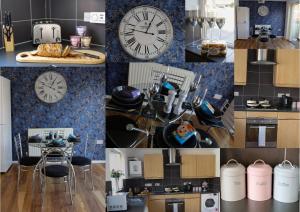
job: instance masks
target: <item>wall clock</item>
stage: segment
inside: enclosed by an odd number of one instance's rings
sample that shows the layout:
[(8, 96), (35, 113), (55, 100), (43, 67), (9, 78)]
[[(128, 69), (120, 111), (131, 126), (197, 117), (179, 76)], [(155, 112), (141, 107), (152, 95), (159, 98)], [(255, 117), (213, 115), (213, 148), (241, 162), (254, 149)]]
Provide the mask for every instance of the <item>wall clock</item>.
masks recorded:
[(266, 6), (260, 6), (258, 9), (258, 14), (261, 16), (267, 16), (269, 13), (269, 8)]
[(45, 72), (38, 77), (35, 83), (35, 91), (37, 95), (38, 98), (42, 101), (48, 103), (55, 103), (59, 101), (63, 98), (67, 91), (67, 86), (66, 82), (64, 78), (61, 74), (54, 72)]
[(156, 58), (163, 54), (170, 46), (172, 42), (173, 38), (173, 27), (171, 21), (165, 13), (159, 9), (151, 6), (139, 6), (130, 10), (123, 18), (119, 26), (119, 39), (121, 44), (123, 48), (127, 53), (135, 58), (142, 60), (148, 60)]

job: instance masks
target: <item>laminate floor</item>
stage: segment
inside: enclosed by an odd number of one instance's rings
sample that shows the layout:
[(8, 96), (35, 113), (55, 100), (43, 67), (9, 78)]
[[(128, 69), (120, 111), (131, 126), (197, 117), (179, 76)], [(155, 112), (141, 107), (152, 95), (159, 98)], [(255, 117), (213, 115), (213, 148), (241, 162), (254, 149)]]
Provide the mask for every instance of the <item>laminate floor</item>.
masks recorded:
[(41, 204), (41, 196), (39, 184), (39, 181), (36, 181), (36, 188), (34, 194), (34, 199), (32, 202), (32, 171), (22, 172), (22, 174), (19, 191), (17, 191), (17, 165), (13, 165), (8, 172), (0, 175), (1, 199), (1, 212), (39, 212), (43, 211), (48, 212), (105, 212), (105, 165), (101, 164), (94, 164), (93, 169), (93, 176), (95, 189), (92, 191), (89, 176), (87, 174), (86, 183), (84, 181), (82, 172), (75, 167), (77, 183), (77, 191), (74, 197), (74, 204), (71, 205), (70, 197), (68, 192), (65, 192), (65, 188), (64, 184), (47, 184), (45, 200), (43, 208)]

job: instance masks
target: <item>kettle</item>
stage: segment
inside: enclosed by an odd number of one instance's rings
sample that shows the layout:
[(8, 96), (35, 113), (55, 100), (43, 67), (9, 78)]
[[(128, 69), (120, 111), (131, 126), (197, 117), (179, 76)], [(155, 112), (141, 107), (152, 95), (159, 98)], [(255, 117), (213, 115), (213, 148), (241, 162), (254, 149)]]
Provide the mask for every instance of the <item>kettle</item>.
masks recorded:
[(293, 99), (290, 97), (285, 95), (281, 95), (283, 96), (280, 98), (280, 107), (283, 108), (291, 108), (292, 106)]

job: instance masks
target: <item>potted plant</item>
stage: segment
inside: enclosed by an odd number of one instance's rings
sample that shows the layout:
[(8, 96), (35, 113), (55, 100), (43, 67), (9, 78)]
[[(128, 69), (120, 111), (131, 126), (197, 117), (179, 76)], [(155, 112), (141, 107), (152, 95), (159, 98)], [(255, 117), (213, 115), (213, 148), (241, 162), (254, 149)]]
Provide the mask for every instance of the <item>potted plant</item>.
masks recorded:
[(119, 188), (119, 181), (120, 177), (124, 175), (121, 170), (118, 170), (112, 169), (111, 174), (111, 178), (112, 178), (115, 180), (116, 188), (117, 193), (120, 189)]

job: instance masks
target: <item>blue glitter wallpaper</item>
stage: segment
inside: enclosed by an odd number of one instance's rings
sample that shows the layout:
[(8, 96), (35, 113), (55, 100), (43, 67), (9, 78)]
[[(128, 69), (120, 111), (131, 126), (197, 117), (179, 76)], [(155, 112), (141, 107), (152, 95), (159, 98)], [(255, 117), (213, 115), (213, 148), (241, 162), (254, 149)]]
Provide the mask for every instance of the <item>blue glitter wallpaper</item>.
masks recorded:
[[(105, 70), (97, 68), (58, 68), (54, 69), (44, 68), (2, 68), (2, 75), (11, 80), (12, 114), (12, 130), (13, 136), (20, 132), (23, 141), (27, 140), (27, 132), (28, 128), (74, 128), (74, 134), (80, 135), (85, 142), (86, 134), (89, 134), (90, 141), (101, 140), (105, 141), (105, 117), (104, 113), (105, 109), (104, 99), (105, 93)], [(35, 81), (39, 75), (46, 71), (54, 71), (60, 73), (66, 80), (68, 88), (66, 95), (61, 101), (53, 104), (49, 104), (41, 102), (36, 95), (34, 88)], [(93, 160), (105, 160), (105, 145), (97, 145)], [(76, 155), (83, 155), (84, 142), (75, 147)], [(13, 152), (13, 159), (16, 160), (15, 150)], [(92, 158), (91, 152), (88, 152), (88, 157)]]
[[(220, 106), (224, 101), (224, 99), (228, 99), (230, 102), (233, 98), (234, 88), (234, 68), (233, 63), (170, 63), (164, 65), (168, 65), (188, 70), (193, 72), (199, 75), (201, 73), (202, 77), (199, 90), (201, 96), (204, 90), (208, 87), (207, 99), (211, 102), (215, 104)], [(128, 79), (129, 63), (112, 63), (107, 66), (106, 83), (106, 88), (107, 94), (111, 94), (114, 87), (121, 85), (128, 85)], [(224, 97), (219, 101), (213, 98), (214, 94), (219, 94)]]
[(153, 6), (160, 9), (166, 13), (170, 19), (173, 25), (174, 34), (174, 38), (172, 43), (170, 47), (164, 54), (157, 58), (152, 61), (159, 62), (184, 62), (185, 55), (184, 50), (185, 49), (184, 44), (184, 28), (185, 6), (183, 0), (166, 0), (162, 1), (158, 0), (122, 0), (124, 1), (116, 0), (107, 0), (106, 5), (106, 42), (107, 62), (129, 62), (138, 61), (138, 60), (128, 55), (123, 49), (120, 44), (118, 36), (118, 32), (119, 24), (125, 14), (131, 9), (137, 6), (146, 5)]
[[(284, 36), (285, 25), (286, 13), (286, 2), (280, 1), (266, 1), (265, 4), (260, 4), (256, 1), (239, 1), (239, 6), (242, 6), (250, 8), (250, 28), (254, 28), (255, 24), (262, 24), (271, 25), (272, 29), (272, 33), (277, 36)], [(258, 7), (262, 5), (266, 5), (269, 9), (269, 14), (266, 16), (260, 16), (257, 11), (258, 11)]]

